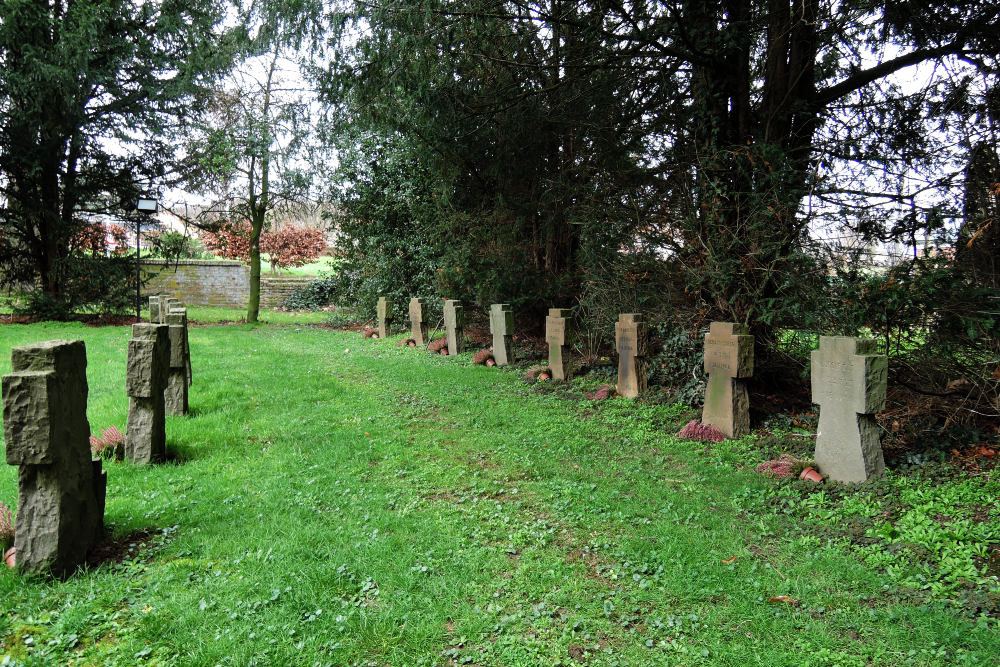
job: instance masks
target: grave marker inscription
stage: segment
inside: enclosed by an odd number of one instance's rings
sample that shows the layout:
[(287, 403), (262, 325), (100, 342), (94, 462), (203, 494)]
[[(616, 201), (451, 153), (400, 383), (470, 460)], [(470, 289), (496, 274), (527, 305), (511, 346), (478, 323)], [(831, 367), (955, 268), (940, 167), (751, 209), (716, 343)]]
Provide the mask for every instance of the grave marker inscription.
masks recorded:
[(548, 345), (548, 365), (551, 370), (553, 380), (565, 380), (567, 376), (567, 365), (566, 357), (571, 336), (570, 309), (550, 308), (545, 323), (546, 341)]
[(627, 313), (620, 315), (615, 327), (616, 337), (616, 349), (619, 355), (617, 393), (622, 396), (634, 398), (647, 389), (647, 362), (648, 330), (641, 314)]
[(383, 339), (387, 338), (390, 334), (393, 316), (393, 303), (392, 299), (385, 297), (379, 297), (377, 305), (377, 312), (378, 332), (379, 338)]
[(492, 304), (490, 310), (490, 330), (493, 340), (493, 356), (497, 366), (509, 365), (513, 359), (511, 351), (511, 343), (514, 326), (514, 314), (509, 304)]
[(465, 348), (464, 331), (464, 308), (459, 300), (446, 300), (444, 308), (444, 317), (446, 330), (448, 354), (453, 356), (463, 353)]
[(427, 326), (424, 319), (424, 309), (425, 303), (423, 299), (416, 297), (412, 297), (409, 303), (409, 315), (411, 330), (411, 336), (417, 346), (424, 346), (427, 342)]
[(754, 338), (748, 334), (746, 326), (727, 322), (712, 322), (705, 338), (704, 359), (704, 369), (708, 376), (702, 419), (702, 423), (714, 426), (728, 437), (736, 438), (749, 433), (749, 398), (745, 378), (752, 376), (754, 363)]
[(817, 432), (815, 460), (822, 473), (837, 481), (860, 482), (884, 472), (884, 460), (879, 438), (879, 430), (874, 414), (885, 408), (887, 377), (887, 357), (878, 354), (876, 341), (849, 337), (831, 337), (821, 336), (819, 349), (811, 352), (811, 369), (812, 401), (820, 405), (820, 417)]

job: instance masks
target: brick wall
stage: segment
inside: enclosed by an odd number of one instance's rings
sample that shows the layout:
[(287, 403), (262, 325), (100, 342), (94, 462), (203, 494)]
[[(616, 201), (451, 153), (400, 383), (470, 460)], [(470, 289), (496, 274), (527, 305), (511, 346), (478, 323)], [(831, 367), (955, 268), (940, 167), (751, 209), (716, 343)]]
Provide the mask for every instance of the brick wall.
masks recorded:
[(309, 283), (311, 279), (286, 279), (278, 280), (261, 278), (261, 291), (260, 304), (261, 308), (275, 308), (282, 305), (297, 289)]
[(246, 308), (249, 291), (249, 269), (240, 262), (217, 260), (180, 260), (165, 267), (159, 261), (144, 261), (140, 263), (144, 274), (153, 276), (144, 289), (144, 296), (157, 294), (177, 297), (184, 305)]
[[(240, 262), (219, 260), (182, 260), (164, 267), (160, 261), (141, 261), (142, 269), (146, 275), (153, 275), (144, 289), (144, 296), (158, 294), (176, 297), (185, 305), (246, 308), (249, 294), (249, 268)], [(261, 308), (273, 308), (279, 306), (299, 287), (308, 283), (309, 279), (294, 279), (278, 280), (261, 277)]]

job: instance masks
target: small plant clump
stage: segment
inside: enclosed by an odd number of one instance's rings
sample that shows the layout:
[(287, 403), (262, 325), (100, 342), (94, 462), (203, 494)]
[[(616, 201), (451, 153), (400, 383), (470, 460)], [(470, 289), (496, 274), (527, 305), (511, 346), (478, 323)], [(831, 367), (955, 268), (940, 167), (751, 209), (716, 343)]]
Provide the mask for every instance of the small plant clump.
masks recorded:
[(379, 338), (378, 329), (374, 327), (365, 327), (363, 331), (363, 338)]
[(615, 390), (613, 386), (607, 384), (606, 383), (593, 392), (585, 393), (585, 397), (591, 400), (605, 400), (614, 396)]
[[(483, 348), (474, 355), (472, 362), (475, 365), (495, 365), (495, 360), (493, 355), (492, 348)], [(491, 360), (493, 363), (489, 363)]]
[(678, 439), (710, 442), (717, 443), (726, 440), (726, 437), (720, 430), (713, 426), (701, 423), (700, 420), (695, 419), (690, 421), (677, 435)]
[(448, 353), (447, 344), (447, 339), (443, 337), (431, 341), (427, 348), (428, 352), (433, 353), (446, 354)]
[(412, 338), (406, 338), (398, 341), (396, 344), (397, 347), (407, 346), (411, 347), (415, 347), (417, 342)]
[(15, 535), (13, 513), (11, 509), (5, 504), (0, 501), (0, 552), (4, 551), (13, 544)]
[(784, 479), (793, 477), (800, 473), (804, 467), (804, 463), (790, 454), (785, 453), (780, 455), (778, 459), (766, 461), (757, 466), (756, 471), (761, 474), (775, 478)]
[(546, 366), (537, 366), (529, 369), (524, 378), (525, 380), (530, 382), (537, 381), (542, 381), (551, 379), (552, 373), (550, 369)]
[(125, 435), (119, 431), (115, 425), (114, 425), (100, 431), (101, 437), (91, 435), (89, 439), (91, 448), (93, 453), (107, 459), (113, 458), (114, 460), (121, 461), (124, 457), (124, 451)]

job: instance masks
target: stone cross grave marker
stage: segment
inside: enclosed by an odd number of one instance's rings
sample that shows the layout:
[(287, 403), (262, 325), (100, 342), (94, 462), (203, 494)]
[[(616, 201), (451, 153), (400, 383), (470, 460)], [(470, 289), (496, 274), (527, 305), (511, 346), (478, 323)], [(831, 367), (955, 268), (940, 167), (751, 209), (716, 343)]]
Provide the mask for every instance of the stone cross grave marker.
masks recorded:
[(392, 299), (385, 297), (379, 297), (377, 305), (377, 310), (378, 332), (379, 338), (384, 339), (388, 337), (390, 333), (393, 316), (393, 303)]
[(465, 348), (464, 333), (464, 308), (459, 300), (446, 300), (444, 308), (444, 317), (446, 330), (448, 351), (450, 356), (454, 356), (463, 353)]
[(702, 419), (702, 423), (714, 426), (729, 438), (736, 438), (749, 433), (749, 399), (745, 379), (752, 376), (754, 363), (754, 338), (748, 334), (746, 326), (727, 322), (712, 322), (705, 338), (704, 359), (704, 369), (708, 376)]
[(418, 346), (424, 346), (427, 342), (427, 326), (424, 319), (424, 309), (425, 303), (423, 299), (414, 296), (409, 303), (409, 315), (411, 330), (411, 337)]
[(174, 416), (187, 415), (189, 408), (189, 397), (188, 393), (189, 381), (188, 373), (189, 361), (187, 326), (187, 312), (185, 308), (174, 308), (167, 316), (169, 344), (169, 365), (167, 382), (164, 394), (165, 413)]
[(514, 325), (514, 314), (509, 304), (492, 304), (490, 308), (490, 329), (493, 339), (493, 356), (497, 366), (509, 365), (513, 359), (511, 351), (511, 342)]
[(621, 315), (615, 325), (616, 347), (619, 357), (618, 369), (617, 394), (633, 399), (647, 389), (647, 364), (648, 330), (641, 314), (626, 313)]
[(836, 481), (861, 482), (884, 472), (884, 461), (879, 439), (879, 431), (874, 415), (885, 408), (887, 377), (887, 357), (877, 354), (876, 341), (849, 337), (829, 337), (821, 336), (819, 349), (811, 352), (811, 371), (812, 401), (820, 405), (820, 417), (817, 432), (815, 459), (820, 471)]
[(545, 321), (545, 333), (548, 346), (548, 365), (552, 373), (552, 380), (565, 380), (567, 375), (566, 361), (565, 357), (568, 352), (570, 333), (570, 309), (550, 308)]
[(167, 316), (171, 310), (182, 307), (180, 300), (173, 297), (161, 297), (160, 300), (159, 316), (158, 323), (165, 324)]
[(160, 296), (149, 296), (149, 322), (154, 323), (159, 322), (160, 318)]
[(92, 459), (89, 441), (90, 427), (86, 414), (88, 392), (85, 345), (83, 341), (54, 340), (12, 349), (12, 372), (2, 377), (4, 433), (7, 463), (18, 466), (18, 503), (15, 532), (16, 559), (21, 572), (52, 572), (59, 575), (72, 573), (102, 536), (106, 488), (106, 474), (99, 459)]
[(126, 457), (137, 463), (147, 463), (161, 461), (165, 458), (165, 411), (164, 396), (170, 364), (170, 349), (169, 326), (165, 324), (135, 324), (132, 328), (132, 338), (128, 344), (127, 373), (127, 392), (129, 400), (125, 448)]

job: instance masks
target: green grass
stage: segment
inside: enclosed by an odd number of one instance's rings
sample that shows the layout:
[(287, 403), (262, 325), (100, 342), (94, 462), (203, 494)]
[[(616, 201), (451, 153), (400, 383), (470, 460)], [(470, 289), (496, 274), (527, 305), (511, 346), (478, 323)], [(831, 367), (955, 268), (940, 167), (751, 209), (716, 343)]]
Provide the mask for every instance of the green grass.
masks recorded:
[[(873, 516), (880, 497), (870, 492), (847, 505), (811, 502), (752, 472), (749, 439), (707, 446), (677, 441), (670, 436), (690, 414), (682, 407), (611, 400), (595, 405), (555, 385), (526, 386), (516, 372), (470, 366), (470, 354), (450, 359), (351, 334), (313, 328), (229, 326), (191, 329), (195, 381), (189, 417), (167, 419), (168, 447), (176, 461), (147, 468), (109, 461), (107, 524), (116, 538), (151, 530), (154, 540), (125, 560), (56, 581), (0, 573), (0, 664), (159, 664), (570, 665), (870, 665), (996, 664), (1000, 649), (996, 624), (951, 605), (945, 590), (929, 597), (902, 595), (880, 564), (838, 539), (821, 539), (801, 525), (833, 516)], [(124, 381), (127, 329), (47, 324), (0, 327), (0, 371), (9, 372), (9, 346), (52, 338), (82, 338), (87, 342), (91, 430), (125, 423)], [(979, 502), (981, 488), (924, 499), (907, 486), (908, 502)], [(16, 497), (16, 470), (0, 469), (0, 500), (10, 503)], [(798, 603), (769, 602), (778, 595)]]
[(262, 253), (261, 261), (262, 269), (262, 276), (268, 278), (292, 278), (315, 277), (323, 274), (332, 272), (339, 264), (338, 258), (328, 255), (318, 257), (315, 261), (296, 267), (280, 268), (277, 273), (271, 273), (269, 255), (266, 253)]
[[(326, 322), (330, 314), (323, 311), (293, 311), (289, 312), (261, 309), (258, 315), (259, 322), (265, 324), (279, 324), (283, 325), (306, 324), (321, 324)], [(247, 311), (245, 309), (199, 306), (187, 306), (189, 320), (206, 323), (231, 322), (245, 322)], [(148, 315), (147, 311), (144, 316)]]

